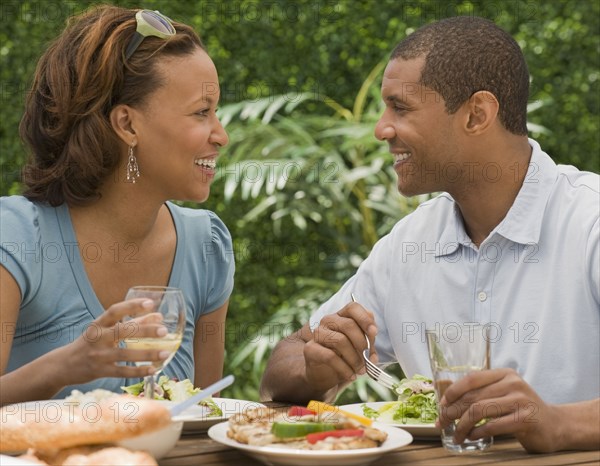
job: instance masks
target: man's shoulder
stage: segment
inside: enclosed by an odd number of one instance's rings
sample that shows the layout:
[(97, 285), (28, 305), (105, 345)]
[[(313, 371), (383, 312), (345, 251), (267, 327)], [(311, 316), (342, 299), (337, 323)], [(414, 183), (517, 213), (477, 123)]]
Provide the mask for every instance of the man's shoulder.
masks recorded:
[(421, 238), (423, 239), (432, 235), (438, 237), (447, 226), (455, 221), (456, 217), (456, 204), (453, 198), (447, 193), (442, 193), (420, 204), (415, 210), (398, 221), (391, 231), (392, 236), (400, 236), (404, 238), (407, 236)]
[(600, 193), (600, 175), (595, 173), (585, 171), (581, 171), (574, 167), (569, 165), (557, 165), (558, 171), (558, 177), (557, 182), (563, 190), (571, 191), (583, 195), (595, 195), (597, 200)]
[(417, 208), (413, 213), (414, 214), (430, 215), (434, 214), (445, 213), (449, 211), (451, 212), (456, 204), (453, 198), (447, 193), (439, 193), (430, 199), (420, 204)]
[(561, 211), (569, 213), (569, 217), (572, 222), (580, 218), (584, 224), (593, 219), (597, 220), (600, 216), (600, 175), (590, 172), (580, 171), (573, 166), (558, 165), (558, 174), (551, 198), (551, 205)]

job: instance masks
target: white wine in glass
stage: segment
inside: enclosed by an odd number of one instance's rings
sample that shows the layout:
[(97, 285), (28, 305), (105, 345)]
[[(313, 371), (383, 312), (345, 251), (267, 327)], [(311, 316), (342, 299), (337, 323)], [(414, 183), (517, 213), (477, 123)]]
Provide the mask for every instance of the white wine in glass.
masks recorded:
[(167, 334), (163, 337), (137, 337), (133, 335), (124, 338), (123, 343), (128, 349), (169, 351), (170, 355), (164, 361), (139, 361), (134, 363), (138, 366), (155, 365), (155, 374), (144, 377), (144, 396), (153, 399), (155, 390), (156, 380), (160, 372), (173, 358), (181, 343), (185, 324), (185, 300), (181, 290), (173, 287), (153, 286), (137, 286), (129, 289), (126, 296), (126, 300), (140, 298), (151, 299), (154, 303), (154, 307), (147, 315), (126, 320), (126, 322), (135, 322), (141, 324), (153, 322), (160, 322), (167, 330)]

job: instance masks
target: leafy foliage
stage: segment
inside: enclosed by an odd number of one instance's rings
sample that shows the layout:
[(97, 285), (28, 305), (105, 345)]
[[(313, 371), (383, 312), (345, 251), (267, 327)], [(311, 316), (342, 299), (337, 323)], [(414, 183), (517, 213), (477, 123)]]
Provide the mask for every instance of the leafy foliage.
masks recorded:
[[(326, 97), (317, 103), (329, 108), (328, 114), (322, 111), (308, 113), (303, 109), (311, 100), (311, 94), (301, 94), (293, 102), (281, 97), (233, 104), (223, 108), (222, 115), (232, 142), (227, 151), (226, 164), (219, 173), (224, 180), (224, 198), (227, 203), (235, 199), (256, 200), (257, 204), (240, 218), (239, 224), (243, 227), (266, 220), (272, 225), (274, 237), (283, 239), (286, 249), (305, 253), (310, 250), (306, 243), (296, 249), (289, 241), (290, 233), (318, 231), (318, 240), (313, 244), (327, 244), (335, 254), (335, 259), (319, 266), (322, 275), (313, 268), (304, 269), (305, 275), (296, 275), (294, 281), (296, 291), (276, 308), (274, 313), (247, 344), (239, 347), (233, 354), (232, 367), (251, 365), (251, 372), (257, 379), (252, 386), (257, 387), (271, 348), (290, 330), (299, 328), (316, 308), (332, 294), (343, 280), (349, 277), (379, 237), (388, 232), (399, 217), (410, 212), (420, 200), (402, 198), (395, 190), (396, 176), (391, 167), (391, 157), (372, 136), (372, 129), (382, 108), (378, 87), (374, 85), (385, 64), (380, 62), (371, 72), (361, 87), (351, 110)], [(367, 384), (382, 397), (387, 395), (380, 387), (365, 378), (354, 387), (365, 397)]]
[[(600, 2), (515, 0), (510, 2), (421, 0), (417, 2), (382, 0), (347, 1), (283, 0), (184, 1), (180, 0), (118, 0), (118, 6), (158, 9), (172, 18), (191, 24), (199, 31), (221, 75), (222, 117), (232, 140), (221, 160), (225, 160), (205, 208), (213, 210), (225, 221), (233, 235), (237, 262), (236, 285), (231, 301), (226, 334), (226, 372), (235, 373), (239, 381), (224, 394), (254, 400), (267, 355), (280, 336), (290, 334), (347, 278), (369, 251), (373, 243), (421, 201), (398, 196), (389, 156), (371, 134), (381, 110), (378, 76), (394, 45), (414, 29), (435, 19), (458, 14), (479, 15), (493, 20), (513, 35), (524, 49), (532, 77), (530, 132), (557, 161), (600, 172)], [(19, 169), (26, 156), (16, 134), (24, 100), (37, 58), (63, 27), (67, 16), (94, 7), (95, 0), (44, 1), (6, 0), (1, 3), (0, 28), (0, 195), (19, 191)], [(342, 396), (344, 401), (386, 396), (362, 378)]]

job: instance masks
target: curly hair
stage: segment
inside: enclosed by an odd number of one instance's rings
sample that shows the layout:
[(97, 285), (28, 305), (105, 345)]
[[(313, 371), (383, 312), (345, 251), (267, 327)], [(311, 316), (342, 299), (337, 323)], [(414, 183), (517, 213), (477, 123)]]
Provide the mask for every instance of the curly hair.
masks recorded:
[(30, 200), (46, 202), (55, 207), (65, 202), (70, 205), (84, 205), (98, 199), (100, 185), (119, 165), (119, 140), (110, 123), (110, 112), (117, 105), (142, 106), (149, 95), (164, 84), (155, 64), (164, 56), (186, 56), (199, 48), (205, 49), (199, 37), (190, 26), (174, 22), (176, 34), (166, 39), (147, 37), (132, 56), (126, 61), (124, 56), (126, 48), (136, 29), (135, 10), (109, 6), (100, 6), (70, 19), (64, 31), (51, 45), (39, 60), (20, 126), (21, 137), (30, 150), (30, 158), (23, 170), (24, 195)]
[(437, 92), (444, 98), (447, 112), (452, 114), (477, 91), (485, 90), (495, 95), (499, 103), (499, 120), (508, 131), (517, 135), (527, 135), (526, 119), (529, 88), (529, 72), (521, 49), (511, 36), (492, 22), (483, 18), (468, 16), (459, 16), (441, 20), (422, 27), (400, 42), (393, 51), (390, 59), (400, 58), (407, 60), (425, 55), (425, 63), (421, 75), (421, 83)]

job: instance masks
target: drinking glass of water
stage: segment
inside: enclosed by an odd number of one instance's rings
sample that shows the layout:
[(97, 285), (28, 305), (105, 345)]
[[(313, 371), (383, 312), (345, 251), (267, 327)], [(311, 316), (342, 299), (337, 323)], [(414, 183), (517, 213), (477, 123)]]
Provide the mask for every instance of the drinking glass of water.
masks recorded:
[[(489, 326), (472, 323), (459, 324), (455, 323), (449, 323), (426, 331), (430, 362), (437, 399), (439, 403), (445, 391), (452, 383), (457, 381), (471, 372), (490, 369), (490, 349)], [(447, 450), (457, 453), (479, 452), (489, 448), (493, 442), (493, 437), (472, 440), (467, 438), (463, 443), (458, 444), (453, 441), (456, 422), (441, 431), (442, 443)]]

